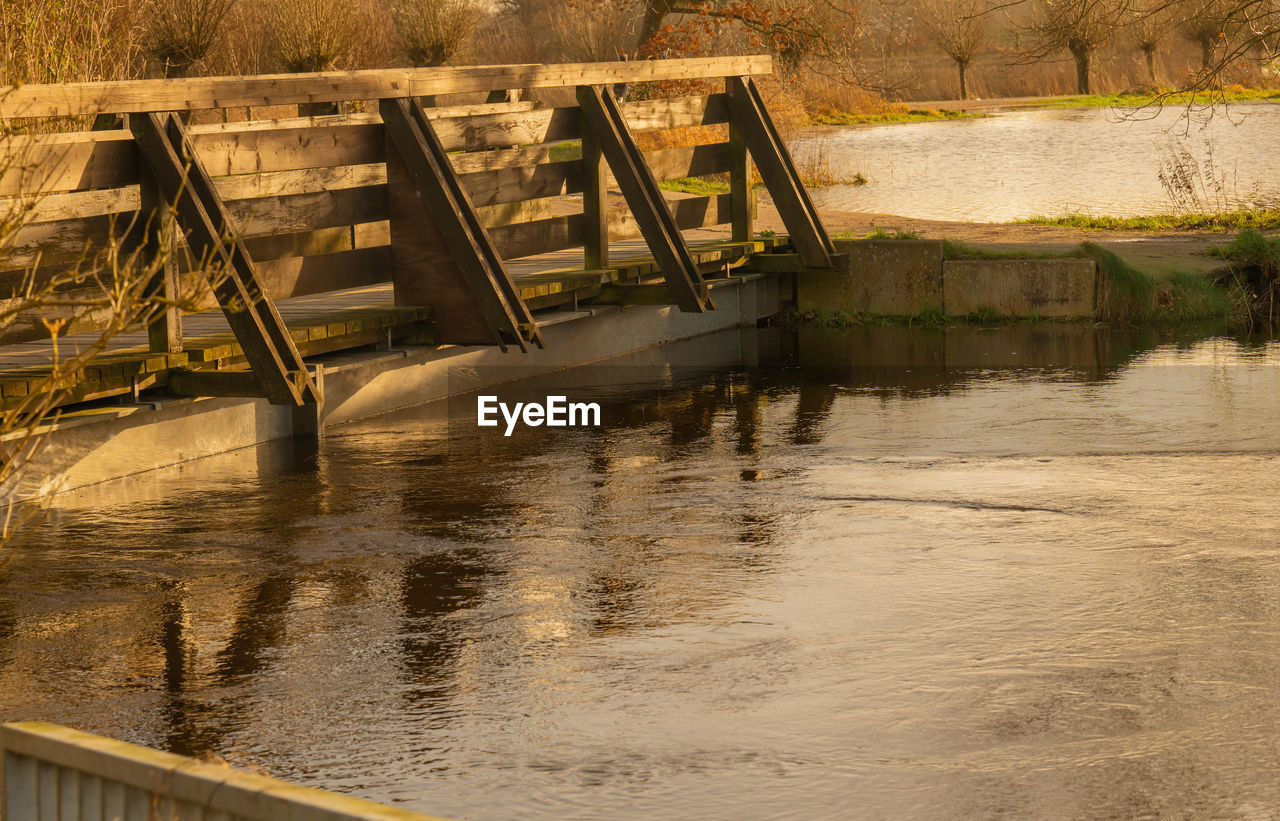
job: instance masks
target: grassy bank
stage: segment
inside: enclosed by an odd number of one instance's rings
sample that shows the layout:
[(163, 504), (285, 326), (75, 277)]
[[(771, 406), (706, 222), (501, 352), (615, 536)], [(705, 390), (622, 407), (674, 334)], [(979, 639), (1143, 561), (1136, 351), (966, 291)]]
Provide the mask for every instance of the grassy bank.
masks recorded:
[(904, 106), (901, 110), (892, 110), (875, 113), (849, 112), (826, 110), (809, 114), (808, 125), (815, 126), (841, 126), (914, 123), (947, 120), (975, 119), (987, 116), (986, 114), (949, 110), (908, 108)]
[(1151, 92), (1124, 92), (1112, 94), (1079, 95), (1046, 99), (1039, 108), (1112, 108), (1131, 109), (1142, 108), (1153, 105), (1162, 106), (1210, 105), (1216, 103), (1231, 103), (1280, 101), (1280, 89), (1270, 88), (1247, 88), (1240, 86), (1231, 86), (1224, 89), (1212, 91), (1185, 92), (1168, 89)]
[(1010, 223), (1066, 227), (1087, 230), (1130, 232), (1135, 231), (1197, 231), (1228, 232), (1280, 230), (1280, 208), (1216, 213), (1201, 213), (1128, 217), (1097, 217), (1081, 215), (1073, 215), (1061, 217), (1035, 217)]

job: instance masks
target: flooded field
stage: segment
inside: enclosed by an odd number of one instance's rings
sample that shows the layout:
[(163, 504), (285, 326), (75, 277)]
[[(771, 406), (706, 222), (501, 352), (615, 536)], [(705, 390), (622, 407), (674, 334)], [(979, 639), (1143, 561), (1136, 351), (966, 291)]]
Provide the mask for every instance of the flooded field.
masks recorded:
[(183, 753), (218, 756), (287, 778), (455, 818), (694, 817), (698, 818), (1265, 817), (1280, 804), (1280, 519), (1276, 465), (1280, 447), (1280, 344), (1207, 335), (1163, 336), (1046, 325), (940, 332), (896, 327), (722, 334), (498, 391), (505, 399), (564, 393), (602, 403), (602, 430), (501, 432), (473, 427), (471, 399), (406, 411), (334, 431), (317, 448), (284, 443), (59, 497), (0, 576), (0, 719), (43, 719)]
[[(1280, 206), (1280, 153), (1271, 149), (1272, 136), (1280, 130), (1280, 105), (1234, 104), (1205, 122), (1184, 119), (1185, 107), (1131, 113), (1104, 109), (1023, 111), (999, 114), (983, 119), (875, 127), (826, 127), (811, 129), (792, 146), (798, 158), (821, 155), (834, 173), (847, 178), (861, 172), (869, 182), (864, 187), (840, 186), (811, 192), (818, 209), (891, 214), (924, 219), (991, 222), (1074, 214), (1125, 216)], [(1173, 188), (1160, 181), (1162, 172)]]

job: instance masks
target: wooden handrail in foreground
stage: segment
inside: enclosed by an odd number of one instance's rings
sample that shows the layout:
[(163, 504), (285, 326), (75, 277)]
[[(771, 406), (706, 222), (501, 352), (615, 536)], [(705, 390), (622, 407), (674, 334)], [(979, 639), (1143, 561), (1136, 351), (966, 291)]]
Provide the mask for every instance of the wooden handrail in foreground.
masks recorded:
[(0, 816), (15, 821), (46, 819), (53, 821), (108, 821), (112, 819), (157, 819), (216, 818), (231, 821), (434, 821), (429, 816), (200, 761), (46, 723), (28, 722), (0, 725)]
[(772, 61), (768, 55), (573, 64), (532, 64), (322, 72), (314, 73), (26, 85), (0, 88), (0, 119), (196, 110), (216, 108), (316, 103), (437, 95), (519, 88), (523, 89), (747, 76), (772, 73)]

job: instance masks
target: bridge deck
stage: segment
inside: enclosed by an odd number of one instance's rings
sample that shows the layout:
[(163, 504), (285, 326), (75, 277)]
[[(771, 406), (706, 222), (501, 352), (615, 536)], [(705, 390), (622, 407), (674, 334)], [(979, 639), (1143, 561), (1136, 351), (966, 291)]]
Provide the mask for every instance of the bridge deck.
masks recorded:
[[(391, 341), (431, 343), (431, 308), (395, 306), (391, 282), (311, 295), (277, 300), (277, 307), (302, 355), (309, 356)], [(92, 360), (79, 383), (63, 386), (68, 392), (65, 402), (84, 401), (132, 392), (136, 383), (142, 390), (160, 384), (166, 372), (174, 368), (207, 369), (243, 367), (244, 355), (221, 311), (211, 310), (183, 316), (183, 353), (167, 354), (150, 353), (145, 328), (117, 335)], [(583, 271), (583, 248), (571, 248), (506, 262), (523, 298), (532, 309), (546, 309), (596, 297), (606, 285), (660, 281), (662, 275), (642, 239), (610, 243), (610, 268), (598, 271)], [(5, 407), (14, 407), (30, 395), (46, 389), (56, 351), (51, 339), (0, 345), (0, 393)], [(691, 251), (709, 275), (741, 266), (750, 254), (774, 246), (778, 238), (762, 237), (751, 243), (731, 242), (726, 231), (704, 230), (687, 233)], [(56, 352), (62, 361), (91, 349), (100, 340), (97, 332), (60, 336)]]

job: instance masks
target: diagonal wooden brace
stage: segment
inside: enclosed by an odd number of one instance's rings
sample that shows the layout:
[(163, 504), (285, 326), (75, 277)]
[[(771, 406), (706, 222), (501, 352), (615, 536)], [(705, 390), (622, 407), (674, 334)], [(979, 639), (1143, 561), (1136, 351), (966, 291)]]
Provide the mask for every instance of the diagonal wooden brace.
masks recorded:
[(770, 117), (753, 80), (749, 77), (730, 77), (728, 81), (731, 111), (734, 123), (740, 131), (770, 195), (804, 264), (809, 267), (830, 268), (835, 265), (835, 249), (797, 173), (793, 162)]
[(416, 99), (395, 98), (380, 100), (380, 111), (389, 141), (393, 144), (428, 210), (431, 219), (439, 229), (478, 309), (503, 351), (512, 342), (526, 352), (528, 342), (544, 348), (544, 343), (538, 328), (491, 240), (420, 102)]
[(205, 261), (211, 287), (253, 371), (270, 403), (299, 406), (322, 399), (270, 296), (260, 287), (250, 255), (235, 235), (231, 219), (208, 174), (195, 153), (186, 130), (179, 119), (170, 113), (131, 115), (128, 121), (142, 157), (154, 178), (162, 202), (175, 206), (178, 225), (186, 232), (194, 255)]
[(650, 250), (663, 272), (677, 305), (685, 312), (703, 312), (714, 307), (703, 279), (652, 173), (634, 140), (613, 94), (602, 86), (578, 86), (577, 95), (584, 121), (610, 168), (638, 224)]

